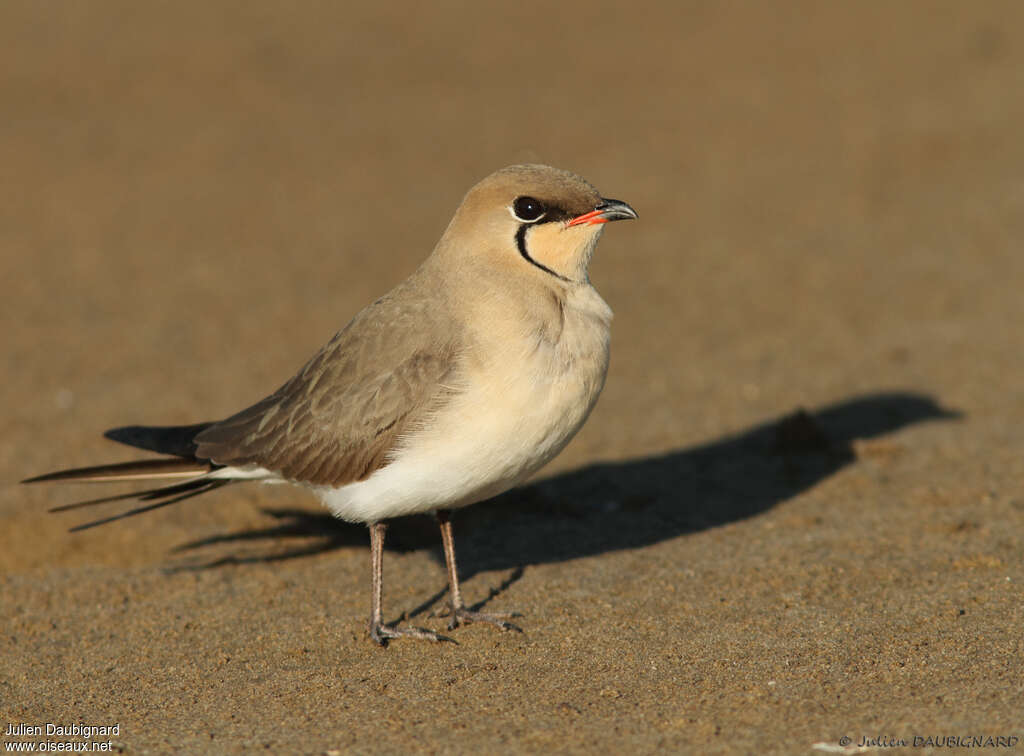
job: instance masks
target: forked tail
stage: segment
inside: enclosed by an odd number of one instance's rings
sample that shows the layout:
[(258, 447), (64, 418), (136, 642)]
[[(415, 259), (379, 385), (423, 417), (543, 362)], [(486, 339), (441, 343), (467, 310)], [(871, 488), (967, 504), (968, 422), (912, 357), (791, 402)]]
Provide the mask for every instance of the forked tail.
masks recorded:
[(211, 478), (210, 474), (222, 468), (218, 465), (195, 457), (194, 437), (212, 423), (203, 423), (198, 425), (162, 427), (131, 426), (107, 431), (104, 435), (108, 438), (131, 446), (174, 456), (168, 458), (154, 459), (64, 470), (26, 479), (21, 483), (64, 482), (92, 482), (161, 481), (164, 485), (141, 491), (102, 497), (51, 508), (49, 512), (58, 512), (115, 501), (132, 500), (151, 502), (118, 514), (93, 521), (71, 528), (72, 533), (163, 507), (235, 482), (230, 479)]

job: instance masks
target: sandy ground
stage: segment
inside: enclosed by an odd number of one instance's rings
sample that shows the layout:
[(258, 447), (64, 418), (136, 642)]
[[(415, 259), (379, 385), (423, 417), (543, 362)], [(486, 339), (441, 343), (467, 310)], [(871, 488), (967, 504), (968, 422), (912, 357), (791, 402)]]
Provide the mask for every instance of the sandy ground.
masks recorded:
[[(513, 2), (491, 12), (474, 5), (34, 2), (0, 4), (0, 256), (4, 370), (0, 390), (1, 570), (0, 725), (120, 725), (112, 747), (129, 753), (520, 752), (822, 753), (866, 736), (914, 746), (914, 737), (1024, 737), (1022, 668), (1024, 482), (1024, 11), (1019, 3), (817, 3), (738, 5)], [(616, 312), (612, 367), (602, 400), (578, 439), (533, 483), (455, 520), (468, 600), (523, 613), (521, 636), (474, 625), (455, 632), (459, 645), (398, 642), (379, 650), (366, 638), (369, 566), (365, 529), (336, 524), (303, 491), (241, 486), (98, 530), (67, 534), (86, 514), (45, 512), (97, 489), (17, 486), (16, 480), (60, 467), (134, 458), (98, 435), (124, 423), (185, 423), (222, 417), (271, 391), (363, 305), (407, 275), (429, 251), (467, 187), (498, 166), (538, 160), (575, 170), (639, 210), (641, 221), (608, 228), (591, 277)], [(386, 563), (386, 615), (441, 629), (428, 610), (445, 586), (434, 525), (416, 519), (396, 524)], [(44, 737), (0, 735), (7, 744)]]

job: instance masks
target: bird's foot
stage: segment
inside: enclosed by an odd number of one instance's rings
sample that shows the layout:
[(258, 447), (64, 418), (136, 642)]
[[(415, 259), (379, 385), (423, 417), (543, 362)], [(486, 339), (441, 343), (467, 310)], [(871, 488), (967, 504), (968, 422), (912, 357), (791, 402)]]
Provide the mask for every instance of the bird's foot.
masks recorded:
[(413, 627), (397, 628), (381, 624), (371, 623), (370, 628), (370, 638), (380, 646), (386, 646), (391, 639), (407, 637), (436, 642), (447, 642), (458, 643), (454, 639), (426, 629)]
[(449, 617), (448, 630), (454, 630), (462, 624), (467, 624), (475, 622), (492, 624), (504, 631), (510, 630), (521, 633), (523, 632), (521, 628), (506, 619), (523, 616), (516, 612), (507, 612), (485, 613), (471, 610), (464, 606), (454, 608), (449, 605), (434, 615), (440, 617)]

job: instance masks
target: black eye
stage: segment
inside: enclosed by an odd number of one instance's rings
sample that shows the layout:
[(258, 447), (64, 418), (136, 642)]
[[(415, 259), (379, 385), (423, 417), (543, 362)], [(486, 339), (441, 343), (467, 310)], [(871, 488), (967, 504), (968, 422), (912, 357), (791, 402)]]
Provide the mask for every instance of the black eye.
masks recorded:
[(513, 204), (512, 209), (514, 214), (517, 219), (527, 222), (534, 222), (541, 218), (547, 210), (541, 202), (531, 197), (524, 196), (516, 199)]

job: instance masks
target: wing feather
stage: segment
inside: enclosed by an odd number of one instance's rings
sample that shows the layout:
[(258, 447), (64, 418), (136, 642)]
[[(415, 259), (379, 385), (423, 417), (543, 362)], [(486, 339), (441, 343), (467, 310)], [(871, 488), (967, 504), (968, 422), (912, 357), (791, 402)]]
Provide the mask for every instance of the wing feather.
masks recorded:
[(401, 438), (452, 396), (457, 383), (458, 329), (433, 297), (411, 296), (401, 287), (361, 312), (278, 391), (250, 407), (202, 431), (196, 437), (196, 457), (229, 466), (260, 466), (295, 481), (318, 485), (338, 486), (361, 480), (388, 463)]

